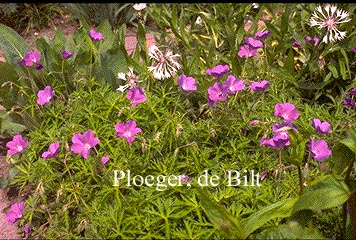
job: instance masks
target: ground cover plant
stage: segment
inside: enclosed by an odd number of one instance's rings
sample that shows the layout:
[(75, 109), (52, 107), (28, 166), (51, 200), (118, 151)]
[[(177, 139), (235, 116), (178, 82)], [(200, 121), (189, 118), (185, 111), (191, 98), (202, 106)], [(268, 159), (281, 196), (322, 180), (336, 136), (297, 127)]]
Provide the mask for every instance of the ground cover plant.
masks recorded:
[[(58, 30), (53, 40), (38, 38), (33, 49), (11, 28), (0, 24), (0, 31), (4, 37), (0, 41), (7, 61), (1, 64), (1, 133), (13, 137), (7, 144), (7, 160), (11, 165), (8, 179), (1, 178), (2, 187), (18, 192), (18, 197), (9, 208), (6, 217), (8, 224), (17, 224), (24, 237), (33, 238), (174, 238), (295, 239), (356, 238), (355, 175), (356, 134), (355, 127), (355, 70), (356, 50), (354, 4), (136, 4), (132, 6), (136, 13), (137, 43), (135, 51), (129, 55), (125, 49), (125, 23), (116, 29), (107, 19), (94, 26), (82, 18), (76, 34), (66, 37)], [(156, 36), (156, 44), (147, 48), (144, 37), (148, 31)]]

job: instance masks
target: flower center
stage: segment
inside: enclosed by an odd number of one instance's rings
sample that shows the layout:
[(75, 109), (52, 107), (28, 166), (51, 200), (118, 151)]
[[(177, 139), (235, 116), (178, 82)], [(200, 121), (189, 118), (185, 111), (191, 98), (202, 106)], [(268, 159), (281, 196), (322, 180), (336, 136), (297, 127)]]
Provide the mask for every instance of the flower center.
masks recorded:
[(84, 144), (84, 148), (87, 150), (89, 150), (91, 148), (89, 144), (85, 143), (87, 144)]
[(166, 63), (166, 59), (165, 56), (160, 56), (160, 63), (162, 64)]
[(284, 119), (288, 119), (289, 118), (288, 113), (287, 115), (286, 113), (282, 115), (283, 120)]
[(124, 135), (126, 138), (130, 138), (131, 136), (131, 132), (125, 132)]
[(326, 25), (328, 29), (333, 29), (336, 25), (335, 20), (336, 19), (332, 17), (328, 17), (325, 22)]
[(21, 145), (18, 145), (17, 147), (17, 151), (20, 152), (22, 152), (23, 148)]

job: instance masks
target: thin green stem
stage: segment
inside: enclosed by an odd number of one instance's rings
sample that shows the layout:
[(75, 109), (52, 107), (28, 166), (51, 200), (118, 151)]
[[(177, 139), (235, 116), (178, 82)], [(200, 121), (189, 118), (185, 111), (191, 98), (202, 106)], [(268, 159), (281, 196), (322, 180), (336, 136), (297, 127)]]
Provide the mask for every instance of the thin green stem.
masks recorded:
[(300, 166), (297, 166), (298, 171), (299, 183), (299, 195), (302, 195), (304, 188), (303, 181), (303, 177), (302, 173), (301, 168)]
[[(355, 199), (353, 199), (354, 195), (355, 195), (355, 191), (349, 195), (349, 200), (343, 204), (343, 217), (342, 222), (343, 230), (342, 235), (344, 240), (346, 237), (346, 233), (347, 229), (346, 224), (347, 226), (347, 213), (348, 215), (347, 207), (349, 204), (350, 208), (351, 220), (353, 220), (352, 226), (351, 226), (353, 238), (356, 239), (356, 209), (354, 203)], [(344, 180), (347, 185), (349, 186), (350, 184), (350, 175), (353, 168), (354, 163), (355, 159), (351, 160), (353, 161), (350, 161), (349, 165), (345, 174)]]

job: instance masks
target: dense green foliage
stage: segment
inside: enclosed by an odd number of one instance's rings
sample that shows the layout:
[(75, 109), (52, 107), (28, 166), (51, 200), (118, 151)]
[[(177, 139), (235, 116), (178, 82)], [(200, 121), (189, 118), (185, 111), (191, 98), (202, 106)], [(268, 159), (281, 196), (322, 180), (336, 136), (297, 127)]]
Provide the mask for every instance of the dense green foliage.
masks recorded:
[[(355, 65), (356, 53), (350, 49), (355, 46), (354, 4), (337, 5), (350, 13), (351, 20), (342, 27), (348, 31), (344, 40), (315, 46), (304, 41), (306, 35), (323, 37), (322, 31), (309, 26), (309, 20), (317, 4), (261, 4), (256, 8), (250, 4), (148, 4), (144, 10), (136, 11), (137, 47), (130, 56), (125, 50), (126, 24), (114, 29), (109, 19), (102, 20), (94, 29), (103, 34), (104, 39), (95, 42), (87, 33), (93, 28), (84, 17), (80, 19), (81, 26), (74, 35), (65, 36), (58, 30), (53, 40), (40, 39), (35, 42), (36, 49), (42, 53), (40, 62), (44, 67), (42, 71), (17, 64), (30, 49), (23, 38), (12, 29), (0, 24), (0, 47), (4, 49), (6, 63), (0, 62), (1, 81), (0, 103), (4, 108), (1, 112), (1, 134), (11, 136), (18, 133), (30, 141), (24, 153), (6, 156), (11, 166), (8, 179), (2, 179), (2, 186), (15, 188), (25, 201), (24, 215), (18, 221), (19, 229), (26, 225), (31, 226), (30, 238), (125, 238), (190, 239), (194, 238), (281, 239), (352, 238), (356, 233), (353, 221), (356, 215), (346, 209), (355, 209), (355, 184), (354, 163), (356, 151), (355, 109), (343, 105), (347, 92), (355, 87)], [(261, 145), (261, 139), (272, 135), (272, 126), (282, 121), (275, 113), (275, 106), (280, 103), (292, 103), (300, 114), (292, 124), (298, 131), (289, 129), (290, 145), (282, 148), (270, 148)], [(145, 35), (149, 32), (155, 35), (157, 48), (168, 48), (176, 55), (181, 66), (170, 78), (157, 80), (149, 69), (154, 62), (145, 43)], [(229, 74), (243, 80), (246, 87), (211, 107), (207, 101), (209, 88), (216, 82), (224, 82)], [(117, 77), (119, 72), (128, 73), (131, 68), (138, 79), (137, 85), (143, 89), (147, 100), (132, 107), (126, 92), (115, 90), (127, 82)], [(71, 150), (74, 135), (91, 129), (100, 141), (92, 150), (86, 159)], [(242, 58), (237, 55), (246, 38), (262, 30), (270, 31), (256, 57)], [(119, 171), (130, 172), (132, 176), (167, 176), (160, 185), (134, 184), (128, 185), (125, 179), (116, 181)], [(310, 137), (325, 139), (333, 154), (323, 161), (316, 161), (309, 149)], [(131, 144), (116, 135), (115, 125), (133, 119), (141, 130)], [(52, 100), (44, 105), (36, 104), (38, 91), (49, 85), (56, 91)], [(194, 77), (197, 91), (185, 91), (176, 83), (182, 74)], [(319, 136), (311, 122), (315, 118), (330, 122), (332, 133)], [(229, 73), (217, 79), (206, 72), (219, 64), (229, 65)], [(44, 159), (42, 155), (55, 140), (61, 142), (57, 157)], [(268, 80), (271, 84), (261, 93), (248, 88), (252, 81)], [(187, 175), (192, 179), (177, 186), (169, 186), (172, 176)], [(229, 174), (239, 171), (241, 184), (229, 184)], [(74, 55), (64, 60), (60, 50), (70, 50)], [(207, 186), (202, 186), (201, 177), (205, 173), (210, 177)], [(105, 165), (100, 159), (105, 156), (111, 158)], [(249, 29), (245, 29), (247, 20), (254, 22)], [(298, 40), (303, 47), (292, 46)]]

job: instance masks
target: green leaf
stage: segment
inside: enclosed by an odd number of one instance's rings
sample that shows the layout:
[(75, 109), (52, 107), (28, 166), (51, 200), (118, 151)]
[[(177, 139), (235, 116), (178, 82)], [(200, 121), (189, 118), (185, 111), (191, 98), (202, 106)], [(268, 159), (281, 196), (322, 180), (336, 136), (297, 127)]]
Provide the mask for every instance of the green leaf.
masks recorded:
[(117, 48), (119, 43), (118, 40), (117, 38), (116, 40), (116, 35), (113, 33), (112, 28), (108, 20), (108, 19), (103, 20), (100, 24), (96, 29), (103, 34), (104, 38), (103, 40), (98, 43), (98, 50), (101, 52), (105, 52), (113, 48)]
[(334, 163), (332, 167), (333, 170), (338, 174), (342, 174), (349, 164), (351, 160), (355, 159), (355, 153), (348, 147), (344, 144), (340, 142), (333, 147), (332, 151), (331, 162)]
[(288, 54), (287, 58), (284, 65), (285, 70), (291, 73), (292, 74), (294, 74), (294, 51), (291, 49)]
[(241, 220), (241, 226), (242, 224), (245, 236), (246, 237), (247, 237), (255, 231), (264, 225), (269, 221), (275, 218), (285, 218), (290, 216), (294, 205), (298, 198), (292, 198), (288, 199), (283, 200), (266, 207), (254, 213), (246, 219)]
[(209, 220), (223, 232), (229, 238), (235, 238), (240, 239), (244, 237), (245, 235), (243, 232), (241, 224), (237, 218), (227, 211), (227, 209), (220, 205), (205, 191), (203, 189), (198, 187), (196, 192), (200, 200), (200, 203)]
[(304, 192), (299, 198), (295, 204), (293, 210), (293, 214), (303, 209), (318, 210), (326, 209), (341, 205), (348, 200), (348, 196), (349, 192), (347, 185), (342, 181), (338, 181), (335, 177), (329, 175), (324, 177), (320, 180), (314, 184), (306, 188)]
[(356, 132), (352, 131), (347, 132), (349, 133), (350, 137), (340, 140), (340, 143), (344, 144), (346, 146), (352, 151), (356, 154)]
[(328, 69), (332, 72), (334, 78), (338, 78), (338, 72), (335, 66), (331, 63), (327, 65)]
[(17, 64), (18, 60), (19, 62), (29, 50), (29, 46), (28, 45), (24, 38), (19, 35), (16, 31), (9, 27), (5, 25), (0, 23), (0, 47), (3, 49), (6, 60), (8, 62), (12, 64)]
[(347, 69), (348, 74), (350, 74), (350, 66), (348, 57), (346, 51), (343, 49), (340, 50), (340, 51), (343, 56), (345, 60), (345, 64)]
[(325, 239), (318, 229), (308, 227), (304, 227), (298, 223), (296, 222), (288, 222), (287, 224), (271, 227), (266, 229), (260, 233), (255, 236), (254, 237), (254, 238), (259, 239)]
[(346, 80), (347, 78), (347, 74), (344, 60), (345, 59), (339, 58), (339, 62), (340, 72), (343, 80)]

